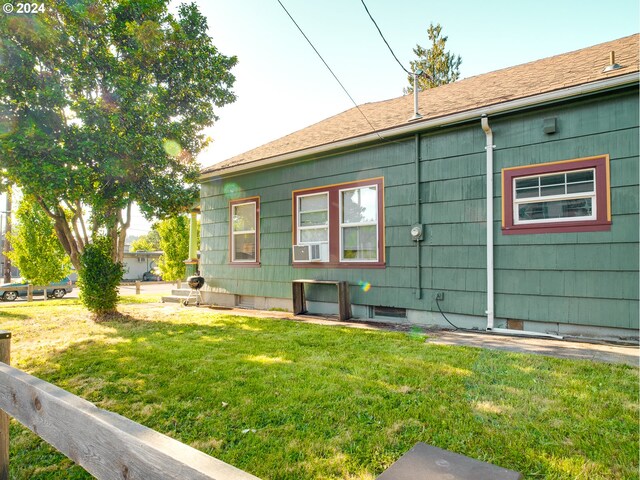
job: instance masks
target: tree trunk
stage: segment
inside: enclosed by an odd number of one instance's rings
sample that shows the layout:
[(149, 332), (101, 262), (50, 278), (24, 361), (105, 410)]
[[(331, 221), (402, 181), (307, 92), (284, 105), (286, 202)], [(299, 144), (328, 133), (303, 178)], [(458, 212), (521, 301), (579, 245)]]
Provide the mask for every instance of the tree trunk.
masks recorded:
[[(74, 214), (71, 226), (62, 208), (58, 204), (51, 210), (46, 204), (42, 198), (37, 197), (38, 202), (43, 209), (54, 221), (54, 228), (57, 236), (63, 248), (70, 258), (72, 264), (76, 270), (80, 271), (80, 256), (85, 246), (89, 241), (82, 216), (81, 206), (78, 202), (75, 209), (70, 207)], [(107, 228), (107, 236), (111, 239), (112, 247), (112, 259), (114, 262), (123, 262), (126, 234), (131, 222), (131, 216), (132, 204), (128, 202), (127, 209), (127, 217), (125, 222), (120, 211), (116, 212), (114, 225)], [(94, 231), (97, 231), (97, 224), (94, 224)], [(82, 229), (82, 233), (79, 228), (78, 221)]]
[(132, 204), (130, 201), (127, 206), (127, 217), (126, 221), (123, 220), (121, 211), (118, 212), (118, 220), (120, 224), (118, 235), (118, 248), (116, 254), (114, 257), (114, 261), (123, 263), (124, 259), (126, 236), (127, 230), (131, 223), (131, 216)]
[(81, 266), (80, 261), (80, 257), (81, 251), (79, 251), (78, 246), (71, 232), (65, 217), (61, 218), (55, 215), (54, 220), (54, 228), (57, 236), (66, 253), (68, 254), (71, 262), (75, 269), (79, 271)]
[(39, 204), (49, 217), (54, 220), (54, 229), (59, 240), (63, 248), (70, 258), (72, 264), (76, 270), (80, 271), (80, 257), (81, 251), (72, 233), (63, 209), (58, 205), (56, 205), (54, 210), (49, 209), (44, 200), (40, 197), (35, 197)]
[(111, 258), (114, 263), (118, 261), (118, 230), (117, 226), (118, 222), (116, 220), (115, 225), (108, 227), (107, 232), (108, 237), (111, 242)]

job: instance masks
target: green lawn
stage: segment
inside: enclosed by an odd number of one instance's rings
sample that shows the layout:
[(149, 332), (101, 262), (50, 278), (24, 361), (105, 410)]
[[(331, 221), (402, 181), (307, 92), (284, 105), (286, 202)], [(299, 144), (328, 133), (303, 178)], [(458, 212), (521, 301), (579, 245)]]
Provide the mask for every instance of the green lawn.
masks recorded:
[[(155, 305), (122, 305), (125, 321), (95, 324), (75, 301), (67, 300), (31, 303), (0, 304), (0, 327), (13, 333), (11, 364), (83, 397), (101, 407), (123, 415), (265, 479), (373, 479), (419, 441), (522, 472), (528, 479), (638, 479), (638, 369), (626, 366), (601, 364), (468, 348), (430, 345), (420, 335), (314, 325), (290, 321), (231, 316), (204, 309), (166, 307)], [(11, 429), (11, 479), (70, 479), (91, 477), (13, 421)]]

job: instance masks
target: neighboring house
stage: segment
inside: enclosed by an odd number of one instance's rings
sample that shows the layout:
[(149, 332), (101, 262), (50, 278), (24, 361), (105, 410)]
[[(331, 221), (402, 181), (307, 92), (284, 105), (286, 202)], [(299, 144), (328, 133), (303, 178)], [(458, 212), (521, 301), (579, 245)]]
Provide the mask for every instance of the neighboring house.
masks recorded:
[(139, 251), (133, 252), (125, 251), (123, 261), (125, 272), (123, 278), (125, 280), (142, 280), (143, 273), (151, 271), (157, 267), (159, 259), (163, 252), (161, 251)]
[[(638, 34), (585, 49), (462, 80), (420, 93), (418, 106), (422, 117), (414, 121), (412, 95), (360, 106), (376, 132), (355, 108), (202, 171), (201, 208), (202, 212), (201, 271), (206, 279), (205, 300), (231, 305), (292, 309), (292, 279), (348, 280), (354, 316), (366, 319), (424, 324), (446, 324), (440, 310), (457, 326), (595, 336), (637, 337), (639, 324), (638, 223), (639, 201)], [(310, 312), (337, 313), (335, 288), (330, 285), (306, 286)], [(292, 245), (312, 245), (317, 261), (293, 261)], [(612, 50), (618, 67), (609, 65)]]

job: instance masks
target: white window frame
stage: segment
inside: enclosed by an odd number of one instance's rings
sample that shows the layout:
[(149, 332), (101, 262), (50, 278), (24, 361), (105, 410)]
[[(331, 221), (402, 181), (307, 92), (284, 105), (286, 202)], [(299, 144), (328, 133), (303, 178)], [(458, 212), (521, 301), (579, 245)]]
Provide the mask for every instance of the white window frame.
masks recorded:
[[(298, 245), (321, 244), (327, 244), (326, 252), (330, 252), (330, 216), (329, 193), (328, 191), (324, 191), (301, 195), (296, 195), (296, 237)], [(300, 218), (302, 213), (314, 213), (326, 210), (317, 210), (302, 212), (301, 209), (301, 199), (306, 197), (321, 196), (325, 196), (326, 203), (327, 223), (325, 227), (317, 226), (301, 226)], [(301, 232), (307, 230), (319, 230), (324, 228), (326, 232), (327, 241), (320, 241), (306, 242), (301, 240), (302, 237)], [(319, 262), (329, 262), (331, 256), (327, 254), (327, 258), (319, 260)]]
[[(344, 189), (339, 189), (338, 193), (339, 197), (339, 208), (338, 212), (339, 216), (339, 257), (341, 263), (375, 263), (379, 262), (380, 255), (379, 246), (379, 230), (378, 225), (380, 220), (379, 197), (380, 192), (377, 184), (373, 184), (367, 185), (366, 184)], [(363, 189), (373, 188), (376, 190), (376, 222), (343, 223), (343, 192), (353, 191)], [(359, 227), (362, 226), (375, 226), (376, 236), (376, 255), (375, 259), (348, 259), (344, 258), (343, 241), (343, 229), (346, 227)]]
[[(231, 223), (230, 227), (231, 231), (231, 247), (232, 263), (254, 263), (258, 262), (258, 248), (257, 227), (257, 223), (259, 220), (257, 217), (257, 201), (255, 200), (239, 203), (235, 203), (231, 205)], [(234, 231), (233, 220), (236, 207), (244, 206), (247, 205), (253, 205), (254, 230)], [(254, 259), (236, 259), (235, 240), (235, 235), (244, 235), (254, 233)]]
[[(513, 225), (541, 224), (553, 222), (568, 222), (597, 220), (597, 183), (596, 168), (593, 167), (576, 170), (569, 170), (517, 177), (513, 177), (512, 193), (513, 191)], [(530, 197), (519, 199), (516, 198), (517, 195), (516, 182), (523, 179), (538, 178), (578, 172), (583, 171), (593, 171), (593, 190), (590, 192), (568, 193), (555, 195)], [(587, 216), (547, 218), (541, 219), (521, 220), (519, 217), (519, 209), (520, 205), (532, 203), (543, 203), (557, 201), (586, 199), (591, 198), (592, 208), (591, 215)], [(566, 175), (564, 184), (566, 192)], [(537, 188), (541, 188), (539, 180)]]

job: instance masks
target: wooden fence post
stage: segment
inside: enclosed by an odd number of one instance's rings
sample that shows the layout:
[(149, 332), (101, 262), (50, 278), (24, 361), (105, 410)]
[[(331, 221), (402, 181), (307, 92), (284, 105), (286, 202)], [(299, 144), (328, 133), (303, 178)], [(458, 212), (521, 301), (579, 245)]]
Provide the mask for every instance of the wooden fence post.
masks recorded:
[[(3, 411), (0, 411), (0, 480), (9, 480), (9, 415)], [(0, 329), (0, 361), (8, 365), (10, 362), (10, 351), (11, 333)]]
[(43, 300), (46, 301), (47, 299), (47, 290), (46, 285), (43, 290)]
[(27, 287), (27, 301), (29, 302), (33, 301), (33, 285), (29, 283)]
[(138, 280), (136, 280), (135, 283), (135, 290), (136, 295), (139, 295), (141, 292), (141, 282)]

